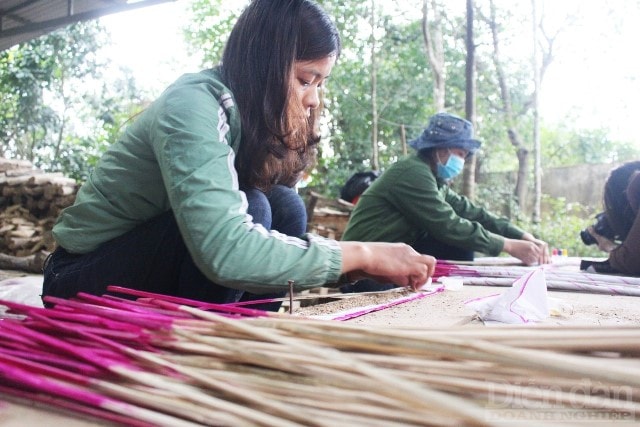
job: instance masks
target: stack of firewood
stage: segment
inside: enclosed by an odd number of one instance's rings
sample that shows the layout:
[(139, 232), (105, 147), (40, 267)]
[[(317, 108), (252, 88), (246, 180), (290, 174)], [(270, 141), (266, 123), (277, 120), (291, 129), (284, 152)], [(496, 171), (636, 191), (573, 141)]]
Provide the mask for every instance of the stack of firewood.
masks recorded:
[(332, 239), (340, 240), (348, 222), (352, 210), (354, 205), (342, 199), (331, 199), (313, 191), (310, 191), (305, 194), (308, 222), (307, 232), (317, 234)]
[(50, 253), (54, 248), (54, 242), (51, 236), (51, 229), (61, 210), (70, 205), (74, 202), (78, 186), (75, 180), (65, 177), (59, 173), (48, 173), (34, 167), (29, 161), (21, 160), (11, 160), (0, 158), (0, 253), (16, 257), (25, 257), (41, 252)]

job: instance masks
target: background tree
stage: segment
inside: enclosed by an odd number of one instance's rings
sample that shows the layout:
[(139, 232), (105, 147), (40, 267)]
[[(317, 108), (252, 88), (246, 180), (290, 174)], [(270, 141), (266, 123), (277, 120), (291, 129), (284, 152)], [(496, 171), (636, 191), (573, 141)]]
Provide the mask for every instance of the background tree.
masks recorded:
[[(339, 188), (354, 172), (375, 168), (374, 146), (381, 171), (406, 152), (405, 141), (416, 137), (423, 129), (428, 118), (438, 110), (435, 93), (436, 82), (425, 43), (423, 12), (425, 1), (413, 5), (402, 2), (375, 2), (377, 16), (372, 20), (372, 2), (322, 0), (322, 5), (334, 19), (342, 37), (343, 53), (332, 73), (325, 95), (326, 112), (318, 162), (306, 184), (328, 196), (337, 196)], [(428, 0), (428, 23), (431, 28), (437, 25), (442, 36), (443, 62), (440, 67), (447, 92), (442, 91), (442, 110), (466, 116), (466, 85), (470, 80), (476, 87), (475, 124), (478, 138), (483, 141), (483, 148), (475, 157), (477, 164), (474, 170), (480, 178), (490, 172), (517, 170), (519, 162), (510, 139), (509, 128), (522, 141), (532, 141), (533, 114), (531, 109), (532, 79), (530, 45), (517, 44), (524, 26), (531, 28), (528, 2), (495, 2), (493, 23), (498, 36), (499, 50), (495, 54), (491, 27), (487, 24), (491, 16), (488, 2), (475, 3), (474, 37), (475, 79), (466, 78), (465, 14), (459, 5)], [(196, 0), (193, 4), (194, 17), (186, 31), (192, 52), (204, 52), (204, 67), (218, 64), (220, 54), (231, 28), (244, 4), (226, 5), (219, 1)], [(573, 147), (594, 137), (568, 127), (556, 130), (548, 127), (542, 121), (540, 130), (542, 162), (552, 155), (555, 165), (563, 162), (560, 149)], [(482, 179), (483, 194), (505, 194), (504, 204), (511, 206), (515, 186), (510, 182), (495, 185)], [(533, 181), (530, 169), (521, 168), (525, 172), (515, 187), (527, 190)], [(549, 46), (540, 50), (547, 52), (557, 33), (539, 38)], [(511, 212), (525, 212), (526, 193), (521, 199), (524, 207)], [(437, 23), (432, 12), (438, 6)], [(559, 135), (563, 136), (563, 141), (551, 141)], [(530, 146), (522, 142), (522, 148), (530, 150)], [(371, 70), (375, 60), (375, 74)], [(542, 61), (553, 58), (551, 54)]]
[(77, 95), (77, 86), (72, 93), (68, 88), (74, 79), (81, 80), (92, 74), (96, 75), (99, 65), (95, 54), (103, 41), (99, 26), (94, 22), (74, 24), (67, 29), (56, 31), (45, 37), (41, 37), (13, 49), (3, 52), (2, 59), (3, 68), (0, 79), (4, 95), (3, 136), (5, 154), (9, 153), (37, 162), (44, 149), (51, 150), (54, 158), (59, 152), (67, 127), (71, 125), (70, 111)]
[(131, 78), (127, 81), (110, 81), (102, 74), (107, 62), (101, 59), (100, 50), (108, 41), (108, 35), (97, 21), (86, 21), (69, 26), (0, 53), (0, 95), (3, 101), (0, 106), (0, 138), (3, 156), (28, 160), (43, 170), (61, 171), (70, 176), (82, 180), (100, 155), (113, 140), (119, 127), (126, 119), (139, 95)]
[(440, 11), (441, 7), (436, 0), (423, 0), (422, 5), (422, 31), (426, 53), (431, 69), (433, 80), (433, 99), (435, 112), (440, 112), (444, 110), (445, 106), (446, 84), (446, 70), (445, 55), (443, 37), (443, 19)]
[[(375, 18), (371, 11), (378, 3), (334, 0), (323, 0), (322, 4), (335, 21), (343, 40), (343, 53), (327, 87), (325, 100), (327, 115), (323, 127), (324, 137), (320, 147), (319, 159), (308, 184), (318, 191), (330, 195), (337, 195), (340, 187), (354, 172), (376, 168), (376, 158), (382, 171), (406, 152), (406, 140), (417, 136), (423, 129), (429, 116), (435, 112), (433, 105), (433, 81), (425, 53), (420, 21), (413, 18), (418, 11), (406, 5), (395, 3), (381, 3)], [(194, 17), (186, 32), (191, 50), (204, 50), (205, 66), (216, 65), (229, 32), (241, 8), (224, 12), (219, 2), (197, 1), (192, 4)], [(453, 21), (443, 17), (441, 24), (449, 33), (442, 35), (445, 39), (447, 64), (464, 64), (464, 32), (463, 17), (456, 17)], [(450, 77), (449, 93), (444, 107), (462, 114), (464, 107), (464, 69), (456, 66)]]
[(541, 162), (545, 168), (559, 167), (586, 164), (611, 163), (618, 163), (639, 157), (638, 150), (626, 141), (616, 140), (611, 137), (610, 130), (606, 128), (584, 129), (576, 128), (574, 123), (577, 121), (569, 119), (552, 128), (541, 128)]
[[(376, 42), (378, 46), (376, 59), (378, 128), (378, 144), (380, 167), (382, 171), (406, 152), (406, 140), (416, 137), (423, 129), (429, 117), (436, 111), (433, 106), (433, 90), (434, 85), (422, 35), (422, 22), (413, 18), (417, 11), (404, 4), (386, 4), (378, 21)], [(337, 172), (344, 174), (329, 181), (343, 183), (349, 175), (356, 171), (371, 168), (371, 152), (363, 142), (370, 128), (372, 119), (367, 110), (371, 101), (369, 95), (362, 90), (370, 77), (365, 68), (369, 63), (368, 57), (362, 54), (368, 49), (368, 39), (363, 32), (351, 32), (342, 30), (345, 53), (332, 73), (327, 95), (332, 99), (328, 104), (337, 108), (330, 108), (331, 128), (327, 142), (333, 153), (339, 153), (324, 171), (331, 176)], [(457, 64), (464, 63), (463, 27), (459, 18), (454, 22), (444, 21), (450, 33), (447, 37), (447, 62)], [(445, 107), (455, 110), (461, 115), (464, 107), (464, 69), (457, 68), (451, 75), (451, 84)], [(325, 0), (325, 7), (337, 7), (334, 13), (340, 26), (342, 16), (353, 16), (357, 24), (359, 4), (355, 2), (343, 3), (334, 6)]]
[(541, 88), (541, 75), (538, 44), (538, 28), (540, 25), (538, 11), (538, 6), (536, 0), (531, 0), (532, 19), (532, 39), (533, 43), (532, 56), (532, 64), (534, 88), (532, 95), (533, 124), (532, 131), (534, 158), (534, 197), (532, 219), (535, 224), (539, 224), (541, 216), (540, 207), (542, 197), (541, 186), (541, 167), (540, 162), (541, 158), (540, 139), (539, 135), (540, 129), (540, 115), (539, 100)]
[(379, 162), (378, 139), (378, 117), (377, 90), (377, 57), (378, 53), (376, 50), (377, 43), (376, 42), (376, 28), (377, 24), (376, 19), (376, 0), (371, 0), (370, 21), (370, 59), (371, 69), (370, 73), (371, 91), (371, 140), (371, 168), (376, 171), (380, 169)]
[(218, 64), (222, 56), (223, 49), (229, 34), (238, 17), (246, 3), (240, 2), (236, 2), (232, 5), (221, 0), (193, 0), (190, 6), (190, 17), (188, 26), (184, 30), (185, 40), (190, 53), (202, 55), (203, 59), (203, 66), (208, 67), (212, 67)]
[[(521, 210), (524, 211), (526, 202), (529, 165), (529, 150), (522, 139), (519, 131), (516, 125), (517, 119), (512, 104), (512, 95), (510, 86), (502, 62), (500, 43), (501, 26), (498, 22), (496, 6), (494, 0), (489, 0), (489, 16), (484, 18), (490, 29), (493, 50), (491, 58), (495, 69), (495, 76), (499, 90), (506, 130), (510, 143), (515, 149), (518, 162), (518, 172), (514, 192)], [(521, 115), (526, 114), (526, 109), (519, 114)]]
[[(558, 36), (571, 25), (568, 14), (563, 23), (550, 34), (544, 28), (544, 15), (526, 17), (521, 14), (516, 16), (513, 11), (504, 7), (499, 9), (495, 0), (488, 0), (488, 12), (480, 10), (480, 20), (489, 27), (491, 51), (490, 57), (495, 75), (490, 79), (495, 81), (496, 91), (500, 96), (500, 104), (495, 112), (502, 117), (504, 131), (510, 144), (515, 150), (517, 161), (517, 177), (513, 193), (520, 212), (524, 213), (527, 209), (528, 191), (533, 177), (534, 196), (533, 213), (538, 219), (541, 198), (540, 177), (540, 115), (538, 100), (544, 76), (554, 57), (554, 44)], [(507, 24), (516, 21), (525, 22), (529, 20), (532, 30), (532, 47), (528, 64), (502, 52), (502, 38), (514, 39), (513, 30), (507, 31)], [(530, 166), (530, 154), (533, 149), (534, 157), (533, 175)], [(531, 0), (530, 6), (535, 9), (535, 0)], [(526, 139), (530, 134), (531, 142), (527, 143)], [(519, 69), (513, 70), (515, 64)]]
[[(475, 116), (476, 94), (475, 53), (474, 28), (475, 13), (474, 12), (475, 7), (473, 0), (466, 0), (466, 36), (465, 40), (466, 50), (465, 73), (465, 112), (466, 118), (476, 127), (476, 122)], [(474, 200), (476, 159), (473, 155), (470, 159), (465, 162), (462, 186), (462, 193), (470, 199)]]

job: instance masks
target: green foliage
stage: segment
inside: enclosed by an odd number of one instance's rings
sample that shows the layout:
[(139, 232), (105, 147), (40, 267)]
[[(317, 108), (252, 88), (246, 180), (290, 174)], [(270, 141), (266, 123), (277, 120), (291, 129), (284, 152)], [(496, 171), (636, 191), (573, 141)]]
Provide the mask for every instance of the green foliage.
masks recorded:
[[(324, 1), (323, 5), (336, 21), (343, 38), (343, 54), (333, 72), (327, 91), (328, 128), (330, 132), (326, 141), (311, 183), (317, 191), (330, 195), (337, 195), (337, 190), (353, 173), (372, 169), (372, 126), (373, 120), (371, 88), (372, 82), (370, 3)], [(432, 100), (433, 84), (424, 48), (420, 25), (420, 13), (415, 11), (400, 19), (391, 13), (385, 14), (377, 10), (375, 67), (376, 75), (378, 125), (377, 146), (381, 171), (396, 161), (408, 148), (402, 144), (420, 135), (429, 117), (434, 113)], [(460, 42), (464, 40), (450, 34), (446, 44), (450, 87), (447, 103), (451, 110), (459, 109), (464, 100), (464, 66), (458, 67), (464, 57)], [(453, 34), (461, 28), (458, 22), (449, 22), (448, 28)]]
[[(112, 98), (111, 106), (106, 109), (102, 106), (104, 112), (95, 120), (89, 133), (77, 134), (67, 136), (56, 156), (49, 165), (50, 170), (62, 171), (65, 175), (75, 179), (79, 182), (85, 181), (103, 154), (111, 144), (115, 142), (124, 129), (136, 115), (142, 111), (143, 107), (139, 104), (130, 102), (130, 98), (119, 98), (116, 106)], [(108, 101), (109, 97), (103, 99)]]
[(59, 146), (62, 141), (61, 135), (65, 132), (68, 118), (65, 113), (76, 100), (69, 86), (90, 76), (97, 76), (101, 65), (95, 53), (104, 44), (104, 32), (96, 22), (75, 24), (63, 30), (59, 30), (3, 52), (0, 55), (0, 91), (3, 95), (3, 102), (0, 117), (4, 155), (25, 158), (38, 163), (43, 163), (38, 154), (48, 146)]
[[(473, 203), (483, 206), (491, 212), (507, 218), (513, 221), (518, 220), (521, 216), (517, 200), (513, 193), (512, 186), (512, 180), (507, 174), (493, 174), (489, 177), (483, 176), (486, 180), (476, 186), (476, 198)], [(453, 188), (457, 191), (461, 190), (457, 187), (462, 184), (458, 180)]]
[[(371, 169), (372, 149), (372, 60), (371, 2), (332, 0), (320, 0), (321, 4), (334, 19), (342, 37), (343, 51), (325, 91), (325, 119), (318, 161), (307, 184), (316, 191), (331, 197), (336, 196), (340, 188), (353, 173)], [(433, 81), (421, 30), (421, 4), (410, 5), (403, 2), (388, 3), (376, 2), (375, 55), (378, 113), (378, 145), (380, 169), (384, 170), (403, 154), (402, 127), (407, 142), (419, 135), (433, 111)], [(476, 157), (479, 175), (516, 170), (518, 166), (515, 150), (507, 135), (508, 126), (498, 84), (491, 36), (484, 16), (488, 16), (487, 3), (477, 5), (475, 32), (477, 73), (476, 132), (484, 145)], [(530, 29), (530, 11), (527, 3), (520, 2), (515, 6), (498, 8), (496, 17), (502, 45), (501, 62), (510, 91), (508, 95), (516, 121), (514, 125), (526, 147), (531, 146), (533, 116), (531, 108), (533, 86), (529, 45), (522, 49), (522, 31)], [(577, 162), (605, 162), (633, 154), (627, 145), (606, 139), (606, 130), (591, 133), (576, 129), (564, 129), (544, 123), (541, 132), (543, 167), (573, 164)], [(192, 4), (193, 19), (186, 32), (192, 50), (205, 53), (205, 67), (218, 63), (226, 38), (246, 1), (230, 7), (221, 1), (195, 0)], [(464, 116), (465, 84), (465, 22), (464, 9), (445, 2), (440, 3), (446, 62), (446, 107), (448, 111)], [(515, 181), (503, 182), (501, 210), (510, 208)]]
[(606, 257), (606, 254), (593, 245), (588, 246), (583, 243), (579, 233), (594, 222), (592, 210), (577, 203), (569, 203), (564, 199), (543, 195), (540, 223), (535, 223), (520, 211), (517, 202), (510, 189), (508, 177), (503, 174), (499, 180), (495, 175), (492, 182), (482, 184), (477, 187), (477, 198), (476, 203), (497, 214), (506, 217), (521, 228), (530, 232), (548, 243), (551, 249), (566, 249), (569, 256), (580, 257)]
[(3, 101), (0, 105), (0, 130), (1, 154), (6, 157), (28, 159), (36, 166), (48, 171), (59, 171), (80, 181), (84, 180), (99, 157), (116, 138), (120, 127), (129, 117), (140, 109), (141, 96), (131, 76), (115, 80), (105, 77), (102, 72), (107, 65), (100, 55), (100, 49), (109, 41), (106, 32), (95, 20), (75, 24), (0, 53), (0, 91)]
[(243, 3), (239, 1), (232, 6), (227, 2), (219, 0), (195, 0), (191, 5), (191, 14), (192, 18), (188, 27), (184, 29), (185, 39), (191, 52), (194, 53), (204, 53), (203, 60), (203, 66), (211, 67), (219, 63), (222, 56), (223, 49), (229, 34), (241, 10)]
[(575, 121), (569, 119), (553, 128), (543, 128), (541, 133), (542, 161), (545, 167), (552, 167), (582, 164), (613, 163), (625, 161), (629, 159), (640, 158), (640, 151), (627, 141), (615, 141), (609, 136), (610, 130), (601, 128), (597, 129), (581, 129), (570, 126)]
[(558, 199), (543, 195), (543, 203), (542, 216), (540, 224), (534, 224), (529, 221), (521, 219), (515, 223), (549, 243), (550, 249), (566, 249), (569, 256), (580, 257), (597, 257), (606, 258), (607, 254), (599, 250), (596, 245), (585, 245), (580, 238), (580, 232), (593, 223), (593, 218), (589, 218), (588, 209), (576, 203), (568, 203), (563, 199)]

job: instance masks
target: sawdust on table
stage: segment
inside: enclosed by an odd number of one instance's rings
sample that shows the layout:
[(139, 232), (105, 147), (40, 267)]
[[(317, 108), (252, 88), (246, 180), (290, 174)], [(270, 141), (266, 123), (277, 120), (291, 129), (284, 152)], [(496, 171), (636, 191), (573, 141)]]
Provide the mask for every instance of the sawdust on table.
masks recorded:
[(324, 295), (318, 299), (318, 303), (301, 307), (295, 309), (294, 315), (309, 317), (337, 313), (361, 307), (384, 304), (411, 294), (412, 292), (402, 288), (398, 288), (393, 290), (381, 292), (375, 292), (343, 294), (332, 294)]

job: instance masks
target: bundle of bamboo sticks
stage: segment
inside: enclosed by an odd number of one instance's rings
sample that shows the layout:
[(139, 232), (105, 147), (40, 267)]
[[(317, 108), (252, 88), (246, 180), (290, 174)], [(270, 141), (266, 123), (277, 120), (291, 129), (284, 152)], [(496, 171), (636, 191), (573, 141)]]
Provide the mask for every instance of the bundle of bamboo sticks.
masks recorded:
[[(205, 311), (191, 301), (111, 287), (112, 294), (99, 297), (79, 293), (75, 300), (45, 299), (53, 308), (43, 309), (1, 301), (10, 311), (0, 323), (0, 394), (38, 402), (122, 425), (321, 426), (442, 426), (511, 425), (520, 421), (535, 426), (588, 419), (636, 421), (640, 408), (640, 328), (529, 327), (420, 329), (370, 328), (331, 321), (321, 321), (268, 313), (237, 306), (207, 305)], [(125, 295), (113, 296), (115, 290)]]
[(511, 286), (516, 279), (530, 272), (536, 268), (543, 268), (548, 289), (576, 291), (617, 295), (640, 296), (640, 278), (620, 275), (613, 275), (590, 273), (579, 271), (565, 270), (549, 265), (538, 267), (512, 266), (487, 266), (459, 264), (455, 262), (439, 260), (436, 266), (435, 279), (442, 276), (451, 277), (458, 277), (462, 279), (464, 284), (471, 285), (504, 286)]

